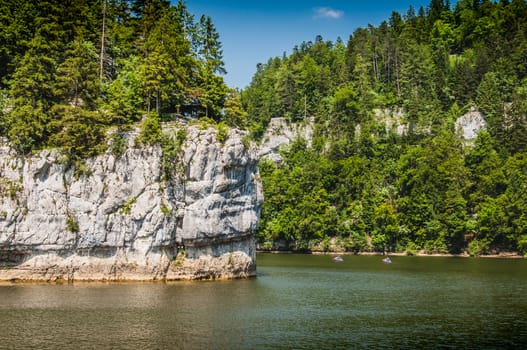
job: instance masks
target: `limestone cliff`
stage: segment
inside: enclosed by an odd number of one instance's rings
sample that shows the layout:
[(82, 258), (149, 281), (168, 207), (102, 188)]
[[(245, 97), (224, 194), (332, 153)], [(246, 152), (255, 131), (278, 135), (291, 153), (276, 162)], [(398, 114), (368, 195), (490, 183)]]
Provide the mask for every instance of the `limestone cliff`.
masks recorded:
[(475, 107), (471, 107), (469, 111), (460, 117), (456, 120), (455, 125), (456, 130), (460, 136), (462, 136), (465, 141), (472, 141), (476, 138), (479, 131), (486, 129), (486, 122), (482, 113)]
[(258, 224), (262, 195), (257, 163), (257, 149), (245, 147), (242, 141), (243, 133), (232, 129), (223, 143), (219, 141), (218, 130), (179, 123), (165, 128), (164, 132), (175, 136), (177, 130), (185, 129), (185, 139), (175, 159), (171, 159), (172, 176), (168, 178), (163, 170), (163, 149), (158, 146), (139, 146), (135, 140), (137, 131), (126, 134), (128, 146), (122, 155), (115, 156), (109, 153), (87, 160), (81, 176), (63, 162), (61, 154), (55, 150), (45, 150), (31, 157), (18, 157), (6, 143), (0, 149), (0, 280), (159, 280), (232, 278), (255, 275), (255, 251), (253, 234)]
[(311, 145), (313, 134), (313, 127), (315, 122), (314, 118), (308, 118), (306, 121), (298, 123), (293, 123), (289, 122), (284, 118), (271, 118), (262, 139), (259, 149), (259, 153), (260, 157), (266, 158), (275, 162), (278, 163), (282, 161), (282, 157), (279, 153), (280, 149), (286, 147), (299, 137), (304, 138), (309, 146)]

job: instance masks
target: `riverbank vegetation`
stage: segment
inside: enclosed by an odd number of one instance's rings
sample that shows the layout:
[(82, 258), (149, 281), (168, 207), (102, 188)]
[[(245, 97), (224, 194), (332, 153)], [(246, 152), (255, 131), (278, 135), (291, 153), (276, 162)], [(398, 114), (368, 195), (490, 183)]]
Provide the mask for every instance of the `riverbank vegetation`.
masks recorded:
[[(282, 153), (283, 161), (278, 163), (262, 160), (260, 164), (265, 197), (258, 237), (263, 248), (304, 249), (323, 246), (336, 237), (348, 251), (376, 251), (446, 253), (468, 252), (473, 255), (505, 251), (527, 252), (527, 6), (525, 0), (460, 0), (452, 7), (448, 1), (432, 0), (427, 8), (410, 8), (403, 14), (395, 12), (378, 26), (357, 29), (347, 40), (327, 41), (320, 37), (295, 47), (290, 55), (272, 58), (267, 63), (259, 65), (250, 85), (242, 94), (242, 103), (247, 112), (253, 137), (260, 140), (271, 117), (285, 117), (289, 122), (304, 123), (314, 119), (312, 140), (297, 139)], [(472, 107), (480, 109), (486, 121), (486, 126), (471, 143), (463, 139), (455, 127), (455, 120)], [(395, 115), (396, 123), (393, 128), (386, 115)]]

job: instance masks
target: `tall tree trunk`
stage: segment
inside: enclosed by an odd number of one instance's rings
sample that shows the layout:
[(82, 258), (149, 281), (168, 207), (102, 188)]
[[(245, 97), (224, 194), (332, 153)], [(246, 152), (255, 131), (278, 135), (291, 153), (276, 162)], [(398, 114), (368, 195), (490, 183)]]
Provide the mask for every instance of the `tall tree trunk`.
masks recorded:
[(159, 89), (156, 93), (156, 111), (159, 116), (160, 113), (160, 106), (161, 98)]
[(104, 73), (104, 63), (105, 41), (105, 34), (106, 24), (105, 26), (106, 18), (106, 0), (103, 0), (102, 21), (101, 43), (100, 54), (99, 80), (102, 85)]
[(151, 114), (150, 113), (151, 105), (151, 91), (149, 91), (148, 90), (146, 99), (147, 115)]
[(401, 93), (400, 89), (400, 85), (399, 66), (399, 62), (398, 57), (399, 53), (396, 47), (395, 56), (395, 68), (396, 80), (397, 94), (399, 97)]

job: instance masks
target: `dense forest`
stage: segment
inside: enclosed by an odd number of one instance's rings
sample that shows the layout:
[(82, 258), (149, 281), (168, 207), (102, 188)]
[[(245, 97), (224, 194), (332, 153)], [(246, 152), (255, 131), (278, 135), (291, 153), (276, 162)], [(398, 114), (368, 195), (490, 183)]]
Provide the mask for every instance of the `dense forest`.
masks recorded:
[[(260, 140), (271, 117), (284, 117), (290, 122), (304, 123), (314, 117), (314, 135), (312, 140), (297, 139), (282, 153), (284, 160), (277, 164), (263, 159), (260, 164), (265, 196), (258, 238), (265, 248), (313, 249), (314, 245), (328, 250), (335, 240), (348, 251), (372, 251), (447, 253), (467, 251), (473, 255), (506, 251), (527, 252), (527, 5), (524, 0), (459, 0), (454, 5), (442, 0), (432, 0), (427, 8), (410, 8), (403, 14), (395, 12), (378, 26), (357, 29), (347, 40), (325, 41), (320, 37), (295, 47), (291, 54), (273, 58), (258, 67), (249, 87), (242, 92), (242, 104), (247, 113), (253, 137)], [(470, 143), (462, 139), (454, 126), (456, 119), (471, 108), (476, 108), (485, 116), (486, 128)], [(390, 128), (385, 119), (378, 117), (378, 110), (402, 111), (403, 133)]]
[[(190, 14), (183, 0), (50, 0), (44, 1), (0, 0), (0, 137), (9, 141), (21, 155), (49, 147), (61, 148), (71, 165), (81, 168), (83, 159), (104, 151), (108, 129), (117, 130), (110, 144), (117, 149), (122, 148), (121, 133), (135, 123), (141, 123), (140, 141), (163, 143), (159, 123), (177, 116), (203, 118), (223, 131), (226, 125), (249, 128), (252, 139), (260, 142), (271, 118), (280, 117), (298, 124), (314, 121), (312, 140), (298, 139), (282, 152), (283, 162), (276, 163), (263, 159), (260, 164), (265, 196), (258, 239), (266, 248), (311, 249), (316, 246), (328, 249), (335, 241), (348, 251), (383, 251), (445, 253), (467, 251), (474, 255), (502, 251), (527, 252), (527, 8), (526, 0), (459, 0), (452, 6), (449, 1), (434, 0), (425, 8), (410, 7), (405, 14), (395, 12), (381, 25), (357, 29), (347, 40), (325, 41), (321, 36), (295, 47), (290, 55), (285, 54), (258, 65), (250, 86), (240, 92), (226, 86), (222, 76), (225, 72), (220, 37), (210, 17)], [(455, 128), (455, 120), (472, 107), (483, 113), (487, 127), (471, 142), (462, 139)], [(399, 115), (405, 131), (391, 127), (380, 111), (390, 111)]]
[(203, 15), (197, 18), (188, 11), (184, 1), (172, 2), (165, 0), (51, 0), (44, 1), (0, 0), (0, 135), (9, 139), (19, 152), (26, 153), (48, 147), (60, 147), (74, 160), (97, 154), (104, 145), (105, 132), (109, 127), (125, 130), (127, 126), (145, 119), (146, 141), (158, 141), (159, 122), (165, 118), (177, 115), (207, 118), (211, 121), (238, 122), (241, 115), (240, 94), (226, 86), (222, 76), (225, 72), (219, 35), (210, 17)]

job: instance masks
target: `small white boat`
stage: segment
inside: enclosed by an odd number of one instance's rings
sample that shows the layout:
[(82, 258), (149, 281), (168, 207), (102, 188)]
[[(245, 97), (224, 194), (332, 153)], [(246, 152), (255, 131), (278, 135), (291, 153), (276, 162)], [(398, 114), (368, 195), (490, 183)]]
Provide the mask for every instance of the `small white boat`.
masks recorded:
[(382, 260), (383, 263), (389, 263), (387, 264), (392, 263), (391, 259), (389, 257), (387, 257), (383, 259)]
[(338, 262), (343, 262), (343, 258), (339, 256), (337, 256), (333, 258), (333, 261)]

